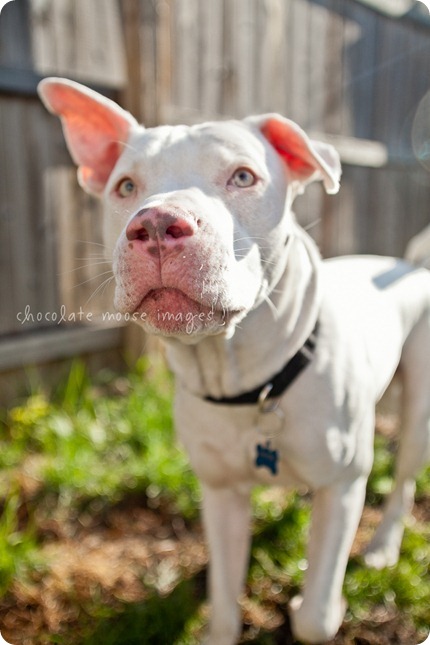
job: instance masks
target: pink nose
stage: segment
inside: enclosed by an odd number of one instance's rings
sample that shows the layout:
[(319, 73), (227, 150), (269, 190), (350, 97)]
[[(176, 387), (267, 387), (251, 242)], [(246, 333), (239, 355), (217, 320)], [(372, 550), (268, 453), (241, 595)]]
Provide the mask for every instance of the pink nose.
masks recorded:
[(186, 236), (192, 236), (195, 232), (198, 224), (184, 216), (179, 216), (154, 207), (142, 210), (135, 215), (126, 228), (126, 236), (129, 241), (137, 240), (144, 242), (151, 240), (174, 240)]

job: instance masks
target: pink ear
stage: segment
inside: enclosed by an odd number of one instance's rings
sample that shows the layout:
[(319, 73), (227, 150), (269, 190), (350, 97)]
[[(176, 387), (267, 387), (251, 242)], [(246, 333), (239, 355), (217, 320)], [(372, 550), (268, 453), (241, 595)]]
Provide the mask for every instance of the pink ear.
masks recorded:
[(304, 184), (317, 179), (322, 179), (326, 191), (333, 194), (338, 192), (341, 173), (340, 157), (334, 147), (328, 144), (311, 140), (301, 128), (292, 121), (275, 114), (258, 117), (252, 117), (248, 121), (257, 126), (266, 138), (284, 160), (294, 178)]
[(39, 84), (38, 89), (41, 99), (51, 112), (61, 117), (65, 138), (72, 158), (79, 167), (79, 181), (84, 189), (97, 195), (101, 194), (112, 171), (121, 154), (130, 134), (131, 129), (138, 125), (134, 118), (114, 102), (83, 86), (66, 79), (54, 78), (46, 78)]

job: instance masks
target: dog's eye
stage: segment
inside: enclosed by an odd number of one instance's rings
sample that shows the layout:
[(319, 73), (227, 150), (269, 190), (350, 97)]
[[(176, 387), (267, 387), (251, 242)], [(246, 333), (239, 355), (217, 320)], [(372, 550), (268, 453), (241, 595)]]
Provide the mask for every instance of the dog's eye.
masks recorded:
[(118, 184), (117, 189), (117, 193), (122, 197), (129, 197), (133, 195), (136, 189), (136, 186), (134, 182), (129, 178), (125, 178)]
[(230, 180), (229, 184), (239, 188), (247, 188), (252, 186), (256, 183), (257, 179), (253, 172), (246, 168), (240, 168), (235, 171)]

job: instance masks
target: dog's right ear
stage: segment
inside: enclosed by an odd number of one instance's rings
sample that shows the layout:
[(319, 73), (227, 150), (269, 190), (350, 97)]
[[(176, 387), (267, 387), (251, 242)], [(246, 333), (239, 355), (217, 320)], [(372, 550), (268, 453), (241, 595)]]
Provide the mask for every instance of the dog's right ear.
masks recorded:
[(139, 125), (133, 117), (114, 102), (80, 84), (62, 78), (46, 78), (39, 83), (38, 92), (48, 110), (61, 118), (65, 139), (74, 162), (79, 166), (78, 174), (79, 182), (87, 192), (100, 196), (113, 169), (121, 154), (131, 131)]
[(341, 173), (341, 167), (339, 155), (333, 146), (322, 142), (311, 140), (307, 135), (296, 123), (277, 114), (268, 114), (246, 118), (245, 122), (252, 126), (257, 127), (267, 140), (275, 149), (287, 166), (292, 177), (298, 185), (298, 195), (302, 192), (307, 184), (315, 180), (322, 180), (327, 193), (334, 194), (338, 192)]

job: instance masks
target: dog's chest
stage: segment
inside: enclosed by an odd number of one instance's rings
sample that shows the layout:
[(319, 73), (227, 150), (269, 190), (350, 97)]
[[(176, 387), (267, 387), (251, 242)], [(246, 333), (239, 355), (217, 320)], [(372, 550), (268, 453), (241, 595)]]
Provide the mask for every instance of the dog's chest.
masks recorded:
[[(229, 410), (224, 406), (211, 405), (211, 415), (208, 414), (207, 405), (194, 400), (194, 414), (190, 416), (190, 405), (184, 401), (177, 403), (175, 413), (178, 436), (189, 454), (192, 466), (201, 480), (212, 486), (229, 486), (241, 484), (271, 484), (292, 487), (304, 486), (305, 482), (296, 473), (291, 459), (284, 424), (274, 422), (272, 426), (268, 419), (265, 425), (260, 422), (257, 410), (250, 406), (244, 411), (232, 406)], [(196, 409), (196, 404), (203, 407), (201, 411)]]

